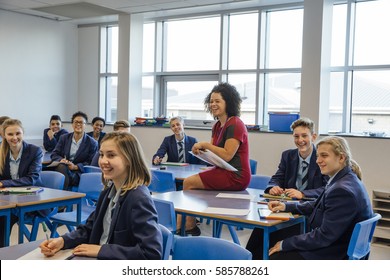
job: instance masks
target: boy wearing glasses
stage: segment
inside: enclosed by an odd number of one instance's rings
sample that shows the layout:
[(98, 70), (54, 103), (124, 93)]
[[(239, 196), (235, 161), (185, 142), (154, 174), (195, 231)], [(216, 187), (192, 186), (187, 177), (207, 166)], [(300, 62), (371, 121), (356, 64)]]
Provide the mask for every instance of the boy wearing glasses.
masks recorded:
[(78, 186), (80, 177), (80, 174), (84, 172), (84, 165), (90, 165), (93, 157), (98, 149), (98, 145), (97, 141), (85, 133), (85, 126), (88, 120), (88, 118), (86, 114), (80, 111), (73, 114), (72, 119), (72, 124), (73, 132), (65, 135), (61, 136), (55, 148), (52, 153), (51, 158), (54, 161), (60, 163), (55, 168), (55, 170), (65, 175), (64, 190), (69, 190), (73, 186)]

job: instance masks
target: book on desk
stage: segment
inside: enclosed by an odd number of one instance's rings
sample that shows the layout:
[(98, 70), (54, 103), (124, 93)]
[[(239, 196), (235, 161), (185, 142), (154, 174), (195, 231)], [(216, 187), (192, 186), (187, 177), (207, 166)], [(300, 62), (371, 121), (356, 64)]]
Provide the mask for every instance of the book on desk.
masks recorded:
[(0, 194), (36, 194), (43, 191), (43, 188), (39, 187), (3, 187), (5, 188), (0, 188)]
[(264, 194), (260, 194), (260, 197), (267, 199), (274, 200), (278, 200), (291, 202), (293, 201), (297, 202), (302, 201), (312, 201), (316, 200), (316, 198), (302, 197), (301, 199), (293, 198), (289, 197), (285, 195), (276, 195)]

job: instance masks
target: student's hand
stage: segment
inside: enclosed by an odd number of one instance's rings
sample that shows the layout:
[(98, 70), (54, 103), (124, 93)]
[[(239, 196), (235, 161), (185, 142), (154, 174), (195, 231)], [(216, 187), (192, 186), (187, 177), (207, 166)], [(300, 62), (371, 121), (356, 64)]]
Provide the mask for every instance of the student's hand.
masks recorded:
[(74, 163), (70, 161), (69, 160), (67, 164), (69, 169), (73, 171), (77, 171), (78, 170), (78, 166), (74, 164), (72, 164)]
[(270, 201), (268, 204), (268, 208), (273, 212), (285, 211), (286, 207), (287, 206), (283, 203), (279, 201)]
[(281, 187), (277, 186), (272, 187), (269, 191), (270, 196), (271, 195), (275, 195), (278, 196), (283, 194), (284, 192), (284, 191)]
[(101, 247), (100, 245), (90, 244), (81, 244), (74, 248), (73, 253), (74, 255), (78, 256), (97, 257)]
[(280, 245), (281, 241), (278, 241), (273, 247), (269, 249), (269, 256), (270, 256), (275, 253), (281, 251)]
[(47, 133), (48, 136), (50, 140), (53, 139), (53, 138), (55, 134), (55, 132), (53, 132), (50, 128)]
[(43, 241), (39, 246), (40, 250), (41, 248), (41, 253), (48, 257), (55, 255), (55, 253), (62, 249), (64, 246), (64, 241), (62, 237), (58, 237), (60, 238), (56, 238)]
[(158, 156), (156, 156), (153, 161), (154, 166), (155, 165), (157, 165), (161, 164), (162, 160), (163, 159)]
[(303, 192), (302, 194), (299, 190), (295, 189), (286, 189), (284, 192), (288, 197), (293, 198), (302, 199), (303, 197)]

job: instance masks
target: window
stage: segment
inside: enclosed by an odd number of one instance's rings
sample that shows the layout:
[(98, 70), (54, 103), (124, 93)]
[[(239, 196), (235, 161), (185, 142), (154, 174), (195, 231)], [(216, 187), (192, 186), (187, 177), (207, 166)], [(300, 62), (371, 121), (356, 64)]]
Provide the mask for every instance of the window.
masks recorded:
[(106, 26), (101, 28), (101, 33), (100, 74), (99, 112), (99, 115), (104, 116), (106, 122), (115, 122), (117, 118), (117, 98), (118, 64), (118, 26)]
[(390, 22), (387, 12), (390, 8), (390, 1), (383, 0), (369, 1), (354, 1), (350, 0), (347, 4), (335, 5), (333, 10), (332, 55), (331, 63), (332, 68), (330, 85), (331, 89), (329, 103), (329, 131), (376, 136), (390, 135), (390, 57), (388, 53), (390, 46), (390, 39), (385, 35)]

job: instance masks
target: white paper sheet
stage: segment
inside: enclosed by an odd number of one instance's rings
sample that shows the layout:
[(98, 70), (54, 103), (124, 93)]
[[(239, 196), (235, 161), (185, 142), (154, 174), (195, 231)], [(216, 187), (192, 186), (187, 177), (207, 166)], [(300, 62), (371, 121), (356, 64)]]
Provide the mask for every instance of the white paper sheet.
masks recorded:
[(245, 216), (249, 214), (250, 210), (251, 209), (240, 209), (226, 208), (208, 207), (204, 210), (205, 213), (214, 214), (232, 215), (235, 216)]
[(228, 198), (241, 199), (254, 201), (255, 197), (254, 195), (244, 194), (240, 194), (224, 193), (220, 193), (215, 197), (220, 198)]
[(232, 166), (228, 163), (215, 154), (209, 150), (206, 149), (205, 151), (201, 151), (200, 154), (196, 155), (190, 151), (191, 154), (208, 163), (219, 167), (230, 171), (237, 171), (237, 169)]

